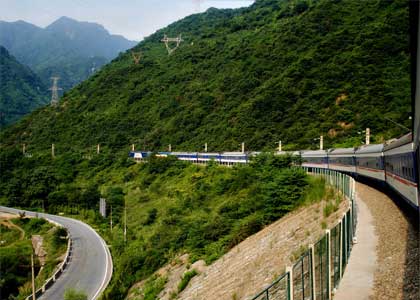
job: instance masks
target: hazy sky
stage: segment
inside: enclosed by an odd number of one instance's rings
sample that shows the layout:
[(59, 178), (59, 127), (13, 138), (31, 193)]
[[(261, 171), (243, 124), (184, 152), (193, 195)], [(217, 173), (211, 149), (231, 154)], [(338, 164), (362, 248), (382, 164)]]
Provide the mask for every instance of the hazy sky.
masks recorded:
[(210, 7), (225, 8), (235, 8), (252, 5), (253, 0), (0, 0), (0, 20), (7, 21), (12, 21), (23, 20), (41, 27), (45, 27), (61, 16), (67, 16), (80, 21), (88, 21), (102, 24), (105, 28), (113, 34), (120, 34), (130, 39), (139, 40), (161, 28), (179, 19), (191, 14), (204, 11)]

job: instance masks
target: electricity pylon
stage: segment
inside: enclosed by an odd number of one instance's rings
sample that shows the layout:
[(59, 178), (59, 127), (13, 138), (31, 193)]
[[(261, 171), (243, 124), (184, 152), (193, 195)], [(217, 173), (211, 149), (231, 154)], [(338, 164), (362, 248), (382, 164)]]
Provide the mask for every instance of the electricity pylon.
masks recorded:
[(57, 106), (59, 98), (58, 93), (58, 91), (63, 89), (58, 87), (58, 83), (59, 77), (54, 76), (56, 77), (51, 77), (51, 78), (53, 81), (53, 85), (49, 90), (53, 91), (52, 92), (51, 99), (51, 105), (55, 106), (56, 104)]
[[(178, 37), (174, 38), (169, 38), (165, 33), (163, 40), (162, 38), (161, 42), (164, 42), (167, 50), (168, 51), (168, 55), (171, 55), (179, 46), (182, 41), (181, 34)], [(172, 49), (169, 45), (169, 43), (176, 43), (176, 46), (173, 48)]]
[(131, 51), (132, 57), (135, 64), (138, 64), (140, 62), (142, 55), (142, 53), (140, 52), (135, 52)]

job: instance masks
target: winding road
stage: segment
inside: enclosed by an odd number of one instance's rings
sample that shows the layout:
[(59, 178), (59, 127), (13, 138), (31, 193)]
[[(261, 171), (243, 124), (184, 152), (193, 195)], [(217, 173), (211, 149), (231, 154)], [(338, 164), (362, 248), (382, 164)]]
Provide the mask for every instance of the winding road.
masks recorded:
[[(72, 252), (70, 262), (64, 272), (50, 288), (38, 299), (43, 300), (63, 300), (65, 290), (70, 288), (83, 291), (87, 294), (89, 300), (93, 300), (98, 299), (100, 295), (107, 286), (111, 278), (113, 268), (111, 255), (109, 250), (103, 239), (88, 225), (78, 220), (69, 218), (41, 213), (38, 213), (38, 217), (42, 217), (58, 223), (67, 229), (72, 239)], [(16, 214), (24, 210), (21, 210), (0, 206), (0, 211)], [(34, 212), (25, 211), (27, 216), (36, 216)]]

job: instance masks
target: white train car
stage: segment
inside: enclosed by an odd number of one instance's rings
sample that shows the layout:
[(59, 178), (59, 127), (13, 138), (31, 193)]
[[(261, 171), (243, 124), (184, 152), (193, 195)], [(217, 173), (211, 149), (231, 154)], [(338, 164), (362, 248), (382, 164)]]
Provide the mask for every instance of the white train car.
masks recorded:
[(375, 144), (363, 146), (357, 149), (355, 153), (356, 166), (356, 170), (357, 174), (363, 176), (375, 179), (384, 183), (385, 179), (384, 160), (384, 156), (383, 152), (384, 146), (383, 144)]
[(220, 154), (218, 153), (209, 153), (205, 152), (207, 153), (197, 153), (197, 163), (205, 164), (212, 160), (213, 160), (216, 162), (220, 163)]
[(307, 151), (303, 151), (301, 152), (302, 162), (302, 166), (306, 167), (315, 168), (321, 168), (328, 169), (328, 154), (326, 150), (309, 150)]
[(224, 152), (220, 154), (220, 163), (223, 165), (229, 165), (240, 164), (238, 163), (244, 164), (248, 163), (248, 157), (246, 153), (238, 152)]
[(355, 149), (353, 148), (339, 148), (337, 149), (331, 149), (328, 154), (328, 159), (329, 169), (351, 173), (356, 173), (356, 167), (354, 157)]
[(412, 141), (412, 133), (406, 135), (394, 142), (384, 147), (384, 155), (386, 182), (412, 205), (418, 209), (419, 205), (419, 199), (416, 169), (417, 169), (417, 161), (415, 155), (414, 143)]
[(171, 152), (171, 155), (173, 155), (177, 157), (180, 160), (193, 162), (197, 162), (197, 152)]

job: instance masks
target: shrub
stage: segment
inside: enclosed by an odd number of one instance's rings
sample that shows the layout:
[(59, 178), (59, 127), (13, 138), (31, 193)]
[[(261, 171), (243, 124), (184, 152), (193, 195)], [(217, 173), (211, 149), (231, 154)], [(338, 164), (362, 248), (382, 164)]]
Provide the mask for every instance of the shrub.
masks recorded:
[(186, 287), (191, 279), (199, 273), (194, 269), (185, 273), (184, 274), (182, 279), (178, 286), (178, 293), (182, 292)]
[(71, 289), (67, 289), (64, 294), (64, 300), (87, 300), (87, 296), (84, 292), (75, 290), (76, 289), (69, 288)]

